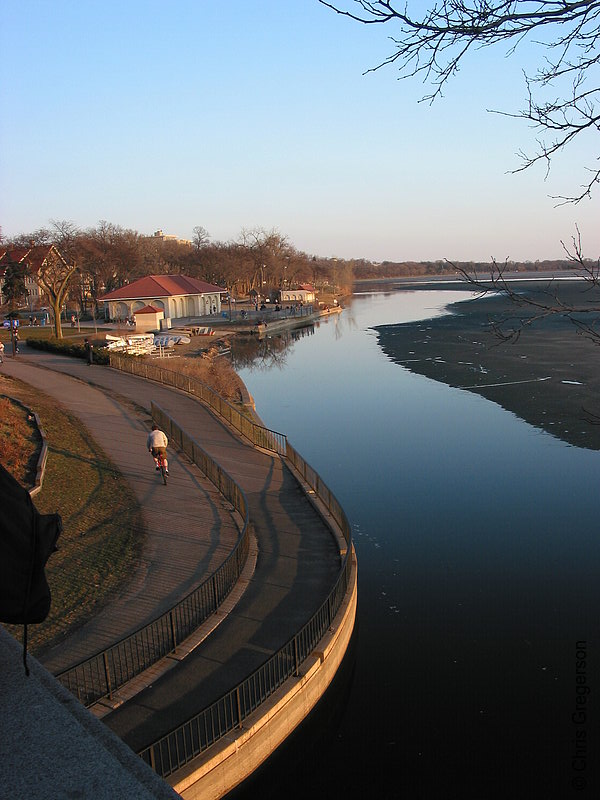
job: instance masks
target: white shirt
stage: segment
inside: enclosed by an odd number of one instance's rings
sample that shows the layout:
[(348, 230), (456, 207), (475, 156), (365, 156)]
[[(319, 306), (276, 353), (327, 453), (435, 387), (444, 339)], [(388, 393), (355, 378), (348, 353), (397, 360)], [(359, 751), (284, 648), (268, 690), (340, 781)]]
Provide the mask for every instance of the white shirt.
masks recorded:
[(147, 440), (147, 445), (148, 449), (162, 447), (166, 448), (168, 444), (168, 440), (166, 436), (163, 431), (159, 430), (154, 430), (149, 433)]

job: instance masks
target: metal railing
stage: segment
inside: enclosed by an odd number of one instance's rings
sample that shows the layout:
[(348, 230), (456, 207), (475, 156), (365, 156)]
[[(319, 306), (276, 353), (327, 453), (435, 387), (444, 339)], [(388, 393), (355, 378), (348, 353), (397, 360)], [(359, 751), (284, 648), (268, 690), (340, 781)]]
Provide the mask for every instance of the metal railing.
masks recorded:
[(140, 752), (140, 757), (162, 777), (167, 777), (199, 755), (224, 736), (242, 725), (244, 720), (264, 702), (289, 678), (299, 676), (302, 662), (311, 655), (318, 643), (327, 632), (341, 607), (349, 587), (352, 565), (352, 541), (350, 524), (340, 504), (320, 476), (289, 443), (286, 436), (257, 425), (248, 419), (199, 380), (185, 376), (162, 367), (155, 367), (133, 359), (115, 358), (111, 354), (111, 365), (129, 372), (183, 388), (206, 402), (254, 444), (286, 457), (315, 495), (325, 506), (341, 531), (346, 543), (346, 550), (342, 554), (341, 569), (331, 590), (319, 609), (295, 635), (248, 677), (209, 706), (169, 733)]
[(154, 364), (136, 357), (129, 357), (114, 353), (110, 353), (110, 366), (125, 372), (177, 388), (196, 397), (206, 404), (240, 433), (254, 444), (265, 449), (286, 455), (286, 436), (259, 425), (207, 385), (197, 378)]
[(299, 676), (302, 662), (311, 655), (318, 643), (327, 632), (340, 608), (348, 590), (352, 565), (351, 540), (346, 538), (348, 546), (340, 573), (329, 595), (315, 614), (288, 642), (248, 677), (205, 709), (139, 753), (142, 759), (162, 777), (167, 777), (202, 753), (224, 736), (242, 725), (244, 720), (274, 693), (289, 678)]
[(58, 674), (57, 679), (87, 707), (101, 699), (107, 697), (168, 654), (172, 652), (209, 617), (216, 612), (235, 584), (243, 571), (249, 551), (249, 528), (248, 507), (243, 490), (220, 466), (159, 407), (152, 403), (153, 418), (169, 433), (171, 438), (199, 467), (242, 517), (243, 524), (239, 539), (232, 551), (222, 564), (196, 588), (171, 609), (112, 646)]

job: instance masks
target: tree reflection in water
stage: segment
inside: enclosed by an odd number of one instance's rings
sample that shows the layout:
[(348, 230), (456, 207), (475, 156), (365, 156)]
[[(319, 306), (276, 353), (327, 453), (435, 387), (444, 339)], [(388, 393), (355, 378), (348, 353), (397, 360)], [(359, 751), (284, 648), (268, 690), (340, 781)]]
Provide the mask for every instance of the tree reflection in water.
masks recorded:
[(287, 357), (296, 342), (305, 337), (314, 335), (316, 327), (314, 323), (303, 327), (271, 334), (267, 331), (261, 334), (238, 335), (232, 338), (231, 347), (231, 359), (233, 367), (237, 371), (242, 369), (259, 370), (268, 370), (274, 367), (281, 369), (285, 366)]

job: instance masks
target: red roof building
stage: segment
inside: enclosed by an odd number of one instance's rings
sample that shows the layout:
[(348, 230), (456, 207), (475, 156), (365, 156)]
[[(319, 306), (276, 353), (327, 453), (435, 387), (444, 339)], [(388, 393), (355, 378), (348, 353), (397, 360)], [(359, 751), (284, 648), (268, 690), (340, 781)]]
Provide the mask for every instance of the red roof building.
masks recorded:
[(203, 316), (221, 312), (221, 295), (227, 293), (227, 290), (198, 279), (182, 275), (149, 275), (132, 282), (99, 298), (99, 302), (104, 302), (107, 309), (109, 318), (119, 320), (131, 317), (145, 306), (149, 305), (164, 312), (165, 319), (176, 319)]

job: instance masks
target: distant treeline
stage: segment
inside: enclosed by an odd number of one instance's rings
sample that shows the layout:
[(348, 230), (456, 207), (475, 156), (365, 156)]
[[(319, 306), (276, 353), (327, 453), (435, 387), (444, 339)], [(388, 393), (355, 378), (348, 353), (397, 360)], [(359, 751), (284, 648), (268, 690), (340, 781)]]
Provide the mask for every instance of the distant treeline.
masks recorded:
[[(417, 262), (413, 261), (385, 261), (377, 263), (361, 260), (353, 263), (355, 280), (376, 279), (398, 277), (410, 277), (434, 275), (439, 276), (454, 276), (461, 271), (471, 274), (478, 273), (490, 274), (491, 268), (491, 262), (450, 262), (441, 260)], [(526, 261), (508, 261), (500, 265), (508, 272), (545, 272), (574, 269), (578, 266), (566, 259), (558, 260)]]

